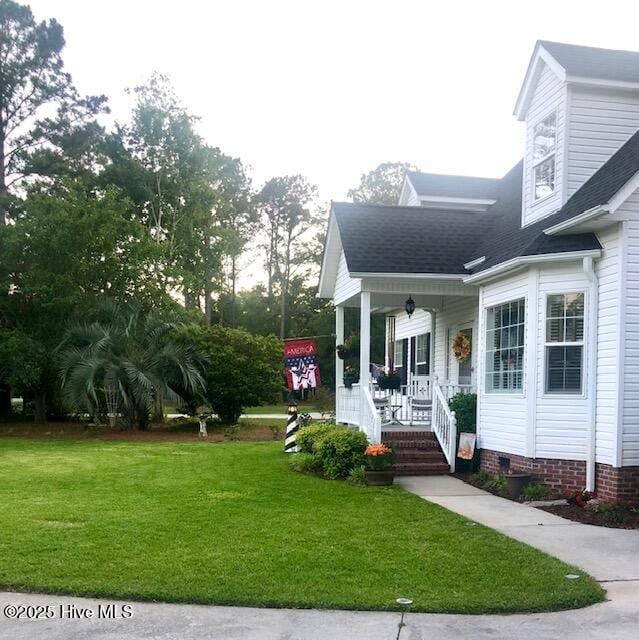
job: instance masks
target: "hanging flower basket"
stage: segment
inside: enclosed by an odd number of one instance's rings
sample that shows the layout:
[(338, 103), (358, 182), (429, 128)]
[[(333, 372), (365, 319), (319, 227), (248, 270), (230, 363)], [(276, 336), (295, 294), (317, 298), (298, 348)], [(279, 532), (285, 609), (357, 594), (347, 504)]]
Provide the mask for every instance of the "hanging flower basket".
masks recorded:
[(344, 360), (349, 357), (350, 353), (349, 349), (347, 344), (344, 343), (337, 346), (336, 349), (337, 356), (342, 360)]
[(399, 390), (401, 386), (401, 376), (396, 371), (392, 371), (388, 373), (381, 372), (377, 379), (377, 384), (381, 390)]
[(343, 376), (343, 382), (345, 387), (349, 389), (355, 384), (359, 382), (359, 371), (351, 367), (346, 367)]
[(457, 361), (461, 363), (467, 361), (471, 354), (471, 342), (467, 335), (460, 332), (455, 338), (452, 345), (452, 351)]

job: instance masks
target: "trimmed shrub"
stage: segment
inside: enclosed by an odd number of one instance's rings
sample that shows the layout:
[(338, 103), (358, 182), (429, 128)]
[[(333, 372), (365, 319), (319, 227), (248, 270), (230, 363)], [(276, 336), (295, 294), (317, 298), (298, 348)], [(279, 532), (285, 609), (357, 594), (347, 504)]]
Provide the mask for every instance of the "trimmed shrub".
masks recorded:
[(299, 451), (310, 454), (315, 454), (315, 443), (331, 432), (339, 429), (334, 423), (326, 422), (317, 422), (315, 423), (304, 427), (299, 430), (296, 437), (296, 443)]
[(243, 330), (230, 328), (220, 325), (202, 326), (190, 325), (178, 333), (182, 339), (194, 344), (205, 357), (207, 362), (205, 370), (205, 400), (224, 424), (235, 424), (246, 407), (254, 406), (275, 400), (280, 392), (282, 380), (281, 372), (283, 352), (281, 344), (275, 336), (265, 337), (251, 334)]
[(289, 461), (290, 468), (295, 471), (303, 473), (312, 473), (317, 471), (318, 469), (317, 461), (313, 455), (309, 453), (297, 453), (292, 455)]
[(315, 456), (327, 478), (334, 479), (347, 477), (354, 468), (365, 464), (364, 452), (368, 445), (368, 440), (364, 432), (338, 428), (327, 433), (314, 444)]
[(457, 421), (457, 433), (463, 432), (476, 433), (476, 418), (477, 394), (466, 394), (458, 393), (449, 400), (449, 406), (451, 410), (455, 412)]
[(359, 466), (355, 467), (350, 474), (349, 479), (352, 483), (358, 485), (363, 486), (367, 485), (366, 470), (365, 466)]

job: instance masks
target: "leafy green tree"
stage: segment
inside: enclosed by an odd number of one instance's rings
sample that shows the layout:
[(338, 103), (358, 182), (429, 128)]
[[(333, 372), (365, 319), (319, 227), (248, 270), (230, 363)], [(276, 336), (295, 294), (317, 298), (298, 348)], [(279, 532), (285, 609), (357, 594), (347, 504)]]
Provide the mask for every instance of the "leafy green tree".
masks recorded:
[(302, 269), (308, 265), (314, 250), (303, 241), (304, 236), (310, 239), (318, 229), (321, 218), (313, 205), (316, 197), (316, 188), (300, 175), (271, 178), (256, 197), (256, 202), (263, 218), (267, 236), (266, 251), (266, 262), (269, 298), (274, 298), (275, 283), (279, 289), (280, 315), (280, 338), (286, 337), (288, 320), (288, 299), (292, 282)]
[(386, 162), (380, 164), (376, 168), (361, 176), (360, 183), (356, 188), (349, 190), (348, 196), (355, 202), (383, 205), (394, 205), (398, 203), (402, 184), (406, 171), (418, 171), (416, 167), (410, 163), (398, 162)]
[(145, 428), (148, 424), (150, 407), (158, 397), (175, 400), (180, 397), (197, 395), (205, 388), (201, 374), (203, 361), (193, 344), (175, 337), (177, 325), (152, 312), (146, 313), (138, 306), (109, 305), (103, 308), (102, 318), (92, 322), (76, 322), (67, 331), (59, 347), (61, 383), (64, 400), (73, 411), (85, 411), (93, 416), (121, 414), (124, 425)]
[(204, 377), (206, 382), (205, 399), (224, 424), (235, 424), (242, 413), (245, 407), (253, 406), (276, 399), (283, 386), (282, 366), (283, 350), (280, 342), (273, 336), (264, 337), (252, 335), (245, 331), (217, 325), (206, 327), (192, 325), (181, 331), (180, 336), (189, 343), (193, 343), (205, 357), (207, 361)]
[(54, 20), (37, 22), (29, 7), (10, 0), (0, 0), (0, 225), (10, 217), (10, 188), (36, 172), (41, 163), (31, 162), (35, 152), (45, 145), (54, 153), (60, 140), (79, 134), (96, 113), (105, 109), (106, 98), (102, 96), (80, 97), (73, 85), (71, 77), (65, 70), (61, 55), (65, 43), (61, 25)]
[[(56, 372), (49, 355), (61, 339), (65, 325), (70, 317), (81, 317), (107, 295), (121, 301), (135, 299), (148, 306), (170, 308), (173, 304), (167, 294), (157, 288), (147, 266), (152, 259), (154, 248), (144, 228), (133, 216), (131, 203), (112, 187), (96, 193), (89, 191), (84, 184), (76, 181), (58, 182), (53, 188), (38, 187), (31, 190), (22, 204), (23, 213), (13, 224), (0, 227), (0, 326), (11, 332), (11, 346), (6, 347), (8, 335), (0, 336), (1, 346), (14, 354), (0, 373), (3, 378), (12, 380), (34, 400), (36, 421), (44, 421), (47, 406), (55, 402)], [(30, 363), (29, 381), (19, 379), (21, 374), (14, 370), (22, 361)], [(37, 354), (48, 354), (43, 358)]]

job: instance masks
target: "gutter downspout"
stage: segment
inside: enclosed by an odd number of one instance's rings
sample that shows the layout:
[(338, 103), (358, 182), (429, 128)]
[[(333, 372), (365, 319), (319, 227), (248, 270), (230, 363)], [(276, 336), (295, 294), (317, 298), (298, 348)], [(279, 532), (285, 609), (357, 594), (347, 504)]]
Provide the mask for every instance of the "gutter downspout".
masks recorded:
[(587, 391), (588, 403), (588, 429), (586, 479), (586, 490), (591, 491), (595, 490), (596, 446), (597, 374), (597, 366), (598, 316), (598, 279), (594, 267), (593, 257), (584, 257), (582, 263), (583, 271), (590, 284), (590, 294), (588, 304), (588, 340), (586, 344), (589, 345), (587, 357), (588, 367), (588, 387)]

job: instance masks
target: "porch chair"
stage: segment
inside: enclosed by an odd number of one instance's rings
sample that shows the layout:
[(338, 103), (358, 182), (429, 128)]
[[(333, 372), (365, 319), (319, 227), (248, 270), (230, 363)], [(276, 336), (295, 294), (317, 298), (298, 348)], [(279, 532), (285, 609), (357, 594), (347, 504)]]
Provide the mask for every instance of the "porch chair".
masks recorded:
[(420, 423), (426, 423), (430, 425), (432, 413), (432, 400), (430, 399), (417, 397), (409, 397), (409, 412), (411, 424)]

